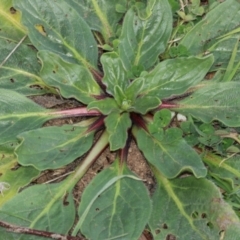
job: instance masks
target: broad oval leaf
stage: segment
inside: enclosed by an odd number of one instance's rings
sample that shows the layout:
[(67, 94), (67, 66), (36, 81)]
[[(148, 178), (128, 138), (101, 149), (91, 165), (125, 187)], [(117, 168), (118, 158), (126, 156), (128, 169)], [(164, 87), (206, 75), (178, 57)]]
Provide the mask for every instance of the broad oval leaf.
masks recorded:
[(136, 140), (139, 148), (143, 153), (146, 159), (162, 173), (165, 177), (169, 178), (173, 178), (180, 174), (181, 172), (186, 171), (191, 171), (197, 178), (206, 176), (207, 171), (201, 159), (195, 151), (186, 143), (184, 139), (179, 136), (179, 132), (174, 130), (174, 128), (166, 130), (165, 132), (158, 132), (154, 134), (151, 134), (142, 129), (133, 128), (133, 133)]
[(55, 169), (66, 165), (73, 161), (77, 158), (81, 156), (89, 150), (92, 145), (93, 139), (93, 133), (87, 134), (86, 132), (88, 128), (86, 127), (81, 127), (74, 125), (64, 125), (60, 127), (47, 127), (43, 128), (22, 133), (18, 136), (22, 141), (15, 151), (18, 158), (18, 162), (23, 166), (27, 166), (31, 165), (40, 170)]
[[(189, 239), (200, 240), (204, 239), (219, 240), (219, 239), (228, 240), (232, 239), (237, 240), (240, 233), (240, 221), (230, 206), (224, 201), (218, 188), (211, 182), (206, 179), (197, 179), (193, 177), (189, 177), (178, 179), (168, 180), (162, 176), (159, 172), (155, 171), (155, 176), (158, 182), (156, 191), (153, 195), (153, 209), (149, 223), (150, 228), (155, 240), (163, 240), (170, 234), (180, 239)], [(231, 235), (236, 236), (233, 238), (228, 238), (227, 235)]]
[(90, 28), (101, 33), (106, 43), (107, 42), (108, 42), (110, 37), (111, 38), (116, 36), (115, 35), (118, 25), (119, 21), (123, 15), (122, 13), (116, 12), (116, 4), (119, 3), (119, 0), (67, 0), (68, 4), (74, 7), (80, 13), (83, 18), (88, 24)]
[(224, 82), (222, 83), (214, 83), (204, 84), (203, 87), (193, 93), (193, 94), (177, 103), (177, 108), (173, 109), (185, 115), (190, 114), (204, 122), (208, 123), (214, 120), (218, 120), (228, 126), (234, 127), (240, 126), (240, 103), (239, 99), (240, 93), (240, 82)]
[[(40, 230), (53, 232), (63, 234), (67, 234), (74, 222), (75, 216), (75, 209), (72, 194), (67, 191), (64, 185), (65, 181), (60, 183), (54, 184), (45, 184), (32, 186), (24, 190), (2, 206), (0, 209), (0, 220), (8, 222), (18, 226), (32, 228)], [(3, 239), (26, 240), (33, 240), (33, 236), (13, 233), (8, 232), (4, 229), (0, 227), (0, 234)]]
[(74, 232), (76, 233), (80, 228), (81, 232), (89, 239), (99, 240), (106, 239), (126, 239), (137, 240), (141, 234), (148, 220), (151, 210), (151, 202), (146, 188), (142, 182), (129, 170), (125, 164), (121, 167), (119, 161), (115, 161), (113, 165), (109, 168), (104, 170), (94, 178), (84, 191), (79, 208), (78, 212), (80, 219)]
[[(131, 70), (132, 66), (141, 66), (145, 69), (151, 68), (156, 62), (158, 57), (165, 49), (168, 41), (171, 34), (172, 28), (172, 16), (171, 9), (167, 0), (155, 0), (153, 6), (151, 5), (152, 9), (152, 12), (149, 17), (144, 20), (142, 20), (134, 10), (134, 8), (130, 8), (124, 18), (123, 26), (119, 44), (119, 55), (123, 62), (126, 69)], [(148, 4), (151, 4), (153, 3), (150, 0)]]
[(77, 11), (64, 0), (53, 1), (49, 0), (44, 0), (40, 1), (36, 0), (14, 0), (14, 7), (18, 9), (22, 12), (22, 23), (28, 28), (28, 35), (33, 45), (39, 50), (47, 50), (58, 54), (63, 58), (71, 62), (76, 61), (84, 65), (85, 67), (97, 69), (97, 60), (98, 56), (97, 45), (89, 27)]
[[(37, 56), (37, 52), (30, 47), (22, 43), (11, 55), (9, 59), (0, 67), (0, 87), (3, 88), (16, 91), (25, 95), (32, 95), (43, 94), (49, 92), (46, 85), (43, 81), (39, 76), (39, 73), (41, 66), (38, 61)], [(0, 39), (0, 53), (1, 51), (0, 60), (1, 64), (5, 59), (16, 46), (16, 43), (10, 43), (6, 40)], [(41, 86), (36, 88), (35, 85)]]
[(120, 149), (124, 147), (126, 143), (128, 135), (128, 130), (131, 126), (132, 123), (128, 112), (120, 113), (116, 113), (112, 112), (106, 117), (104, 121), (105, 121), (106, 129), (109, 135), (109, 139), (110, 147), (111, 151), (116, 151), (114, 150)]
[(89, 70), (77, 64), (67, 62), (57, 55), (53, 53), (46, 51), (40, 51), (38, 55), (42, 61), (43, 66), (40, 74), (45, 83), (49, 85), (49, 86), (53, 86), (59, 89), (62, 95), (66, 98), (74, 98), (78, 100), (83, 103), (87, 104), (92, 101), (97, 100), (93, 97), (101, 94), (101, 90), (99, 86), (93, 77)]
[(181, 58), (166, 60), (158, 64), (151, 72), (144, 76), (145, 84), (141, 93), (141, 94), (146, 95), (157, 97), (161, 99), (169, 97), (175, 95), (181, 94), (187, 91), (191, 87), (202, 81), (206, 74), (210, 68), (213, 62), (213, 56), (202, 58), (193, 57), (185, 58)]
[(16, 138), (17, 135), (21, 133), (41, 126), (45, 121), (49, 120), (55, 116), (50, 116), (50, 111), (43, 108), (22, 95), (13, 91), (4, 89), (0, 89), (0, 133), (1, 137), (0, 140), (0, 144), (2, 144)]

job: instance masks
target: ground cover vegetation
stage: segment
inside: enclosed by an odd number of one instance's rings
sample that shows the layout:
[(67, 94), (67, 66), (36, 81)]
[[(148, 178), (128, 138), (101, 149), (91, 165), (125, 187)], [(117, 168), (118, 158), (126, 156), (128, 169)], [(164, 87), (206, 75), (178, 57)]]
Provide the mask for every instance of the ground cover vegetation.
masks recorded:
[[(187, 1), (163, 0), (57, 0), (1, 0), (0, 5), (0, 187), (0, 235), (3, 240), (74, 239), (86, 239), (99, 240), (122, 239), (137, 240), (141, 236), (150, 239), (168, 239), (193, 240), (211, 239), (238, 240), (240, 235), (240, 136), (240, 82), (239, 65), (240, 3), (235, 0), (201, 2), (197, 0)], [(129, 146), (133, 140), (150, 168), (154, 181), (154, 189), (150, 190), (143, 179), (128, 167)], [(83, 194), (76, 199), (76, 186), (99, 156), (107, 147), (114, 155), (114, 161), (96, 175), (84, 190)], [(74, 99), (78, 107), (61, 109), (54, 107), (45, 108), (32, 100), (38, 95), (53, 96), (62, 101)], [(45, 171), (57, 172), (75, 163), (74, 169), (66, 175), (48, 182), (37, 182)], [(68, 124), (54, 125), (54, 119), (69, 119)]]

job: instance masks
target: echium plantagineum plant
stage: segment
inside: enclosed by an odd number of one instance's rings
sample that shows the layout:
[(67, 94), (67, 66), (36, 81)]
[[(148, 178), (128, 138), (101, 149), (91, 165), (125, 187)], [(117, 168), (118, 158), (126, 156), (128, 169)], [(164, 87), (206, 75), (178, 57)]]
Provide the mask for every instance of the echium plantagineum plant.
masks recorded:
[[(177, 4), (166, 0), (134, 1), (120, 0), (40, 0), (5, 0), (0, 2), (0, 20), (3, 24), (0, 33), (1, 50), (0, 83), (0, 239), (78, 239), (82, 236), (94, 240), (120, 239), (137, 240), (146, 228), (154, 239), (167, 239), (171, 236), (181, 240), (221, 239), (238, 240), (240, 235), (239, 208), (240, 204), (239, 185), (240, 173), (239, 140), (238, 136), (240, 124), (239, 42), (240, 3), (235, 0), (229, 0), (222, 3), (212, 3), (205, 17), (185, 33), (186, 23), (177, 18), (173, 11)], [(79, 205), (76, 210), (72, 192), (75, 186), (104, 149), (108, 147), (117, 154), (114, 163), (94, 177), (78, 201)], [(127, 161), (129, 144), (133, 139), (152, 170), (156, 184), (154, 192), (150, 194), (143, 181), (128, 168)], [(64, 98), (73, 98), (84, 105), (78, 108), (61, 110), (42, 108), (26, 96), (46, 94), (59, 94)], [(63, 180), (56, 183), (30, 184), (42, 171), (61, 168), (82, 156), (82, 160), (77, 168)], [(68, 125), (41, 127), (45, 122), (52, 119), (84, 116), (80, 122)], [(185, 122), (178, 121), (176, 113), (186, 117)], [(212, 80), (204, 78), (214, 72)]]

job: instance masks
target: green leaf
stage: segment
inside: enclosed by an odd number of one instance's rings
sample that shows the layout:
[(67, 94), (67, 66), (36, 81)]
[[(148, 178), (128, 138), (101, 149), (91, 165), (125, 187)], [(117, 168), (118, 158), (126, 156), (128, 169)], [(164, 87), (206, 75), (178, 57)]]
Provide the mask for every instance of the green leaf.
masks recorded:
[(42, 78), (48, 85), (53, 86), (59, 89), (62, 95), (66, 98), (74, 98), (78, 100), (83, 103), (87, 104), (92, 101), (97, 100), (93, 97), (101, 94), (102, 92), (99, 86), (94, 79), (91, 73), (85, 68), (77, 64), (67, 62), (57, 55), (53, 53), (45, 51), (40, 51), (38, 55), (42, 61), (43, 67), (40, 74)]
[(180, 174), (181, 172), (186, 171), (191, 171), (197, 177), (204, 177), (207, 173), (206, 169), (203, 164), (201, 159), (198, 155), (181, 137), (181, 132), (178, 128), (173, 128), (167, 129), (164, 133), (163, 129), (160, 129), (159, 132), (151, 133), (153, 134), (147, 132), (142, 129), (133, 128), (133, 133), (136, 140), (139, 148), (143, 153), (146, 159), (162, 173), (165, 177), (169, 178), (173, 178)]
[(75, 8), (88, 24), (90, 28), (101, 33), (106, 43), (107, 42), (108, 42), (110, 37), (111, 38), (116, 36), (115, 35), (119, 22), (120, 19), (122, 18), (123, 14), (118, 12), (115, 10), (116, 6), (116, 4), (120, 2), (116, 0), (69, 0), (71, 1), (67, 1), (69, 5), (73, 6)]
[[(135, 12), (133, 8), (130, 8), (125, 16), (123, 24), (122, 33), (120, 37), (119, 48), (119, 55), (123, 62), (126, 69), (131, 70), (132, 66), (142, 66), (146, 69), (151, 68), (156, 62), (159, 55), (164, 52), (172, 30), (172, 15), (171, 10), (169, 4), (167, 0), (156, 0), (154, 6), (152, 6), (152, 13), (146, 20), (142, 20)], [(147, 3), (151, 5), (151, 2)]]
[(240, 183), (240, 167), (239, 156), (227, 157), (225, 159), (220, 157), (209, 153), (204, 156), (203, 155), (203, 160), (208, 166), (210, 173), (211, 171), (211, 175), (213, 174), (219, 178), (226, 180), (230, 182), (231, 182), (232, 187), (238, 187)]
[(223, 200), (220, 192), (216, 186), (211, 182), (205, 179), (197, 179), (193, 177), (188, 177), (180, 179), (168, 180), (162, 176), (159, 172), (155, 171), (155, 175), (158, 183), (157, 188), (153, 196), (153, 209), (149, 224), (150, 228), (155, 240), (165, 239), (170, 234), (180, 239), (192, 239), (196, 240), (209, 239), (215, 240), (224, 239), (230, 239), (223, 236), (235, 233), (235, 236), (239, 236), (240, 230), (240, 223), (238, 218), (230, 206)]
[(206, 123), (208, 123), (214, 120), (218, 120), (228, 126), (240, 126), (240, 104), (239, 100), (240, 90), (240, 82), (224, 82), (222, 83), (213, 83), (202, 85), (205, 86), (201, 88), (188, 97), (178, 102), (178, 106), (175, 110), (185, 115), (190, 114), (194, 117), (197, 118)]
[(12, 6), (12, 0), (1, 0), (0, 5), (0, 20), (1, 24), (0, 39), (4, 39), (17, 42), (21, 40), (26, 34), (27, 31), (26, 31), (25, 27), (21, 24), (20, 20), (21, 16), (20, 12), (13, 9)]
[[(64, 234), (68, 233), (74, 222), (75, 216), (75, 210), (72, 193), (67, 192), (64, 186), (65, 182), (54, 184), (45, 184), (32, 186), (24, 190), (2, 206), (0, 209), (0, 220), (20, 226), (32, 228), (40, 230), (47, 231)], [(5, 239), (10, 239), (11, 236), (18, 240), (22, 239), (27, 240), (33, 239), (31, 235), (23, 235), (10, 233), (6, 233), (5, 229), (0, 228), (0, 232), (1, 236), (5, 236)]]
[(88, 110), (94, 109), (100, 111), (102, 114), (107, 115), (111, 113), (112, 112), (120, 112), (119, 107), (116, 102), (113, 98), (105, 98), (100, 100), (91, 102), (88, 106)]
[[(162, 109), (154, 114), (154, 118), (153, 122), (149, 125), (149, 132), (150, 130), (151, 134), (158, 133), (162, 131), (162, 128), (166, 127), (170, 122), (172, 118), (171, 116), (171, 112), (167, 109)], [(182, 135), (181, 133), (180, 137)]]
[[(184, 46), (194, 55), (203, 53), (215, 45), (218, 41), (222, 42), (221, 37), (230, 32), (239, 26), (240, 9), (240, 5), (238, 1), (234, 0), (229, 0), (220, 4), (208, 13), (204, 19), (197, 24), (195, 26), (192, 30), (187, 33), (179, 44)], [(225, 43), (218, 49), (220, 55), (223, 54), (223, 56), (220, 56), (222, 60), (224, 55), (226, 56), (225, 61), (228, 61), (231, 55), (232, 50), (234, 45), (230, 49), (229, 54), (226, 54), (227, 47)]]
[(32, 167), (25, 167), (17, 166), (17, 159), (15, 155), (14, 154), (14, 148), (16, 144), (14, 143), (10, 143), (5, 145), (0, 145), (0, 184), (2, 183), (6, 183), (9, 187), (10, 188), (2, 192), (0, 199), (0, 207), (6, 202), (8, 201), (15, 196), (20, 189), (21, 188), (29, 184), (33, 179), (39, 175), (39, 171)]
[(101, 62), (104, 70), (104, 76), (102, 80), (103, 82), (107, 87), (107, 92), (112, 95), (114, 94), (114, 87), (117, 86), (124, 90), (128, 86), (129, 82), (127, 76), (127, 72), (123, 65), (122, 61), (116, 53), (112, 52), (112, 53), (103, 54), (101, 58)]
[(146, 95), (150, 95), (155, 97), (159, 97), (161, 99), (169, 97), (173, 95), (183, 94), (188, 89), (203, 80), (203, 79), (210, 68), (213, 62), (213, 56), (202, 58), (191, 57), (187, 58), (178, 58), (174, 59), (166, 60), (160, 63), (148, 74), (144, 76), (145, 81), (145, 85), (141, 94)]
[(232, 52), (232, 54), (227, 67), (226, 70), (225, 75), (224, 73), (223, 79), (225, 82), (230, 81), (232, 80), (238, 69), (240, 65), (239, 61), (236, 65), (235, 67), (234, 63), (238, 52), (239, 40), (237, 40)]
[(232, 35), (234, 36), (221, 40), (220, 40), (215, 44), (212, 47), (211, 44), (209, 50), (214, 56), (214, 63), (211, 69), (211, 71), (221, 70), (222, 71), (226, 69), (229, 65), (230, 63), (229, 59), (230, 59), (233, 53), (233, 51), (237, 51), (236, 56), (233, 62), (234, 65), (238, 64), (240, 60), (240, 47), (238, 46), (239, 47), (235, 50), (234, 50), (236, 43), (237, 40), (238, 42), (239, 36), (237, 35)]
[(41, 126), (45, 121), (49, 120), (54, 117), (50, 115), (50, 111), (43, 108), (22, 95), (10, 90), (0, 89), (0, 133), (1, 137), (0, 140), (0, 144), (10, 141), (16, 137), (19, 134), (25, 131), (33, 129)]
[[(46, 85), (40, 77), (39, 78), (39, 73), (41, 66), (38, 61), (36, 51), (32, 49), (33, 48), (24, 44), (21, 44), (13, 53), (10, 57), (0, 68), (0, 87), (3, 88), (16, 91), (25, 95), (31, 95), (44, 94), (50, 91), (46, 88)], [(0, 60), (1, 64), (9, 54), (16, 46), (16, 44), (0, 39), (0, 53), (1, 51)], [(40, 87), (33, 87), (36, 85), (42, 86)]]
[(144, 86), (144, 78), (140, 77), (141, 78), (138, 78), (132, 81), (127, 87), (125, 91), (125, 94), (129, 100), (130, 99), (133, 102), (139, 94), (143, 88)]
[(138, 97), (135, 101), (135, 102), (132, 107), (134, 112), (140, 113), (144, 115), (145, 114), (149, 111), (154, 109), (158, 107), (161, 103), (160, 99), (156, 97), (152, 96), (141, 96), (143, 97)]
[(18, 9), (22, 12), (22, 23), (28, 28), (28, 35), (33, 45), (39, 50), (47, 50), (55, 53), (59, 55), (63, 58), (71, 62), (76, 61), (89, 68), (93, 68), (97, 69), (97, 62), (98, 54), (97, 45), (89, 27), (78, 12), (64, 0), (61, 0), (54, 2), (50, 0), (43, 0), (40, 2), (37, 0), (14, 0), (14, 7)]
[(104, 170), (94, 178), (92, 182), (86, 188), (82, 196), (78, 212), (80, 217), (80, 221), (77, 225), (76, 233), (80, 228), (82, 233), (89, 239), (99, 240), (106, 239), (125, 239), (138, 240), (148, 220), (151, 210), (151, 202), (146, 188), (142, 182), (128, 169), (126, 165), (120, 166), (119, 161), (115, 161), (113, 165), (109, 168)]
[(109, 135), (109, 139), (110, 147), (111, 151), (115, 151), (115, 150), (123, 148), (125, 146), (128, 135), (128, 130), (131, 126), (131, 120), (128, 112), (120, 113), (115, 113), (113, 112), (106, 117), (104, 121), (105, 121), (106, 129)]
[(55, 169), (66, 165), (73, 161), (77, 158), (81, 156), (89, 150), (92, 145), (93, 141), (93, 134), (87, 134), (86, 132), (88, 128), (86, 127), (81, 127), (74, 125), (64, 125), (60, 127), (47, 127), (26, 132), (23, 133), (17, 136), (23, 141), (17, 148), (15, 152), (18, 158), (18, 162), (23, 166), (27, 166), (31, 165), (40, 170)]

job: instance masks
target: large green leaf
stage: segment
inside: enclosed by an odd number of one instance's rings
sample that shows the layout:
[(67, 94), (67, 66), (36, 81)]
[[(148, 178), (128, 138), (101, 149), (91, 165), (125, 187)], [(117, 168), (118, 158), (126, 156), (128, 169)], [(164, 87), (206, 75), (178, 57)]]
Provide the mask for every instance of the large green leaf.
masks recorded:
[(39, 127), (46, 121), (54, 117), (50, 115), (50, 111), (43, 108), (22, 95), (10, 90), (0, 89), (0, 133), (1, 137), (0, 140), (0, 144), (10, 141), (16, 137), (19, 134), (25, 131), (33, 129)]
[(96, 99), (93, 97), (101, 94), (101, 90), (99, 86), (94, 79), (92, 75), (88, 70), (81, 66), (77, 64), (67, 62), (57, 55), (53, 53), (46, 51), (40, 51), (38, 55), (42, 61), (43, 67), (40, 74), (42, 78), (48, 85), (53, 86), (59, 89), (62, 95), (66, 98), (74, 98), (86, 104)]
[(141, 93), (141, 94), (146, 95), (162, 98), (170, 97), (171, 95), (175, 95), (184, 93), (187, 89), (199, 83), (203, 79), (210, 68), (213, 62), (213, 58), (211, 55), (210, 57), (202, 58), (191, 57), (187, 58), (181, 58), (166, 60), (158, 64), (151, 72), (144, 76), (145, 84)]
[(90, 184), (86, 188), (82, 196), (78, 212), (80, 219), (74, 232), (76, 233), (80, 228), (81, 232), (89, 239), (99, 240), (106, 239), (126, 239), (137, 240), (142, 232), (148, 220), (151, 210), (151, 202), (146, 188), (142, 182), (137, 179), (133, 173), (128, 169), (126, 165), (120, 166), (119, 161), (116, 161), (110, 168), (106, 169), (96, 176)]
[(101, 60), (101, 62), (103, 66), (104, 72), (103, 83), (107, 86), (107, 90), (109, 94), (113, 95), (114, 93), (114, 89), (117, 85), (123, 90), (125, 90), (129, 83), (129, 81), (127, 77), (127, 72), (123, 65), (122, 61), (121, 60), (117, 54), (113, 52), (114, 53), (109, 53), (102, 55)]
[(119, 0), (70, 0), (68, 1), (67, 1), (69, 5), (74, 6), (81, 15), (91, 28), (92, 29), (101, 33), (105, 41), (108, 41), (110, 37), (115, 37), (115, 34), (117, 29), (118, 23), (121, 18), (123, 14), (116, 12), (115, 7), (116, 9), (116, 4), (119, 3)]
[[(47, 92), (46, 85), (39, 76), (39, 73), (41, 66), (38, 61), (36, 51), (31, 47), (24, 44), (21, 44), (13, 53), (10, 57), (0, 68), (0, 87), (3, 88), (13, 90), (26, 95), (42, 94)], [(9, 54), (14, 48), (17, 44), (0, 39), (0, 63), (2, 63)], [(41, 86), (41, 88), (37, 87), (33, 87), (36, 85)]]
[(98, 56), (97, 45), (90, 29), (79, 13), (64, 0), (55, 1), (49, 0), (44, 0), (40, 1), (36, 0), (14, 0), (14, 6), (22, 12), (22, 22), (27, 28), (29, 33), (29, 37), (33, 45), (39, 50), (46, 50), (54, 52), (58, 54), (69, 61), (76, 61), (89, 68), (97, 68), (97, 60)]
[(172, 128), (168, 129), (164, 132), (162, 128), (159, 129), (155, 128), (156, 132), (149, 133), (142, 129), (135, 128), (133, 128), (133, 133), (136, 140), (139, 148), (143, 153), (147, 160), (159, 170), (163, 174), (168, 178), (174, 178), (179, 174), (184, 171), (191, 171), (197, 177), (203, 177), (206, 175), (207, 171), (203, 164), (201, 159), (198, 155), (185, 141), (181, 136), (181, 131), (176, 128)]
[(39, 175), (39, 171), (32, 167), (24, 167), (18, 166), (16, 169), (17, 163), (17, 159), (15, 155), (14, 154), (14, 148), (16, 144), (14, 143), (8, 143), (10, 144), (0, 146), (0, 185), (2, 182), (2, 184), (6, 183), (9, 187), (9, 188), (2, 192), (0, 199), (0, 207), (6, 202), (10, 199), (16, 195), (20, 188), (24, 187), (25, 186), (31, 182), (33, 178), (37, 177)]
[(31, 165), (40, 170), (51, 169), (55, 169), (63, 166), (73, 161), (78, 157), (82, 156), (91, 147), (93, 140), (93, 133), (87, 134), (86, 132), (88, 128), (75, 125), (74, 126), (68, 125), (64, 125), (60, 127), (48, 127), (30, 131), (18, 135), (18, 138), (22, 139), (21, 144), (17, 148), (15, 152), (18, 157), (18, 162), (22, 165), (26, 166)]
[(190, 114), (204, 122), (208, 123), (214, 120), (218, 120), (222, 122), (228, 126), (240, 126), (240, 97), (239, 99), (240, 91), (240, 82), (227, 82), (223, 83), (206, 84), (201, 88), (188, 97), (178, 102), (178, 106), (175, 110), (181, 113), (186, 114)]
[(119, 48), (119, 53), (122, 60), (126, 69), (131, 70), (132, 66), (141, 66), (146, 69), (151, 68), (157, 60), (157, 57), (164, 51), (170, 36), (172, 29), (172, 16), (171, 9), (167, 0), (156, 0), (152, 6), (152, 1), (149, 1), (149, 7), (151, 3), (151, 12), (150, 16), (145, 19), (141, 19), (136, 12), (137, 10), (133, 8), (130, 8), (125, 16), (123, 24), (122, 33), (120, 37)]
[(107, 133), (108, 131), (109, 137), (110, 149), (113, 151), (124, 147), (125, 146), (128, 134), (128, 130), (131, 126), (131, 120), (128, 112), (120, 113), (116, 113), (112, 112), (105, 118), (105, 122)]
[[(225, 203), (218, 188), (211, 182), (205, 179), (197, 179), (193, 177), (188, 177), (180, 179), (168, 180), (162, 176), (159, 172), (155, 171), (155, 175), (158, 183), (157, 188), (153, 196), (153, 209), (149, 224), (150, 228), (155, 240), (164, 240), (170, 234), (174, 235), (177, 239), (188, 239), (201, 240), (206, 239), (216, 240), (223, 239), (236, 240), (239, 238), (240, 230), (240, 223), (238, 218), (229, 205)], [(233, 238), (225, 237), (227, 235), (233, 235)]]
[[(205, 18), (197, 24), (195, 26), (192, 30), (187, 33), (180, 43), (180, 44), (185, 46), (192, 54), (197, 54), (202, 53), (207, 50), (206, 46), (210, 47), (210, 42), (212, 45), (216, 43), (216, 39), (228, 33), (234, 29), (239, 26), (240, 9), (240, 5), (238, 1), (234, 0), (229, 0), (220, 4), (207, 14)], [(228, 21), (225, 20), (228, 19)]]
[[(75, 209), (72, 194), (67, 191), (64, 186), (64, 182), (54, 184), (45, 184), (32, 186), (24, 190), (2, 206), (0, 209), (0, 220), (8, 222), (19, 226), (32, 228), (63, 234), (67, 234), (74, 222), (75, 216)], [(6, 230), (0, 227), (0, 234), (3, 239), (26, 240), (32, 240), (34, 236), (28, 235), (23, 235), (6, 232)]]
[(13, 9), (12, 6), (12, 0), (1, 0), (0, 3), (0, 20), (1, 24), (0, 39), (4, 39), (17, 42), (21, 40), (24, 35), (26, 35), (26, 30), (24, 26), (20, 23), (20, 16), (21, 18), (20, 12)]

